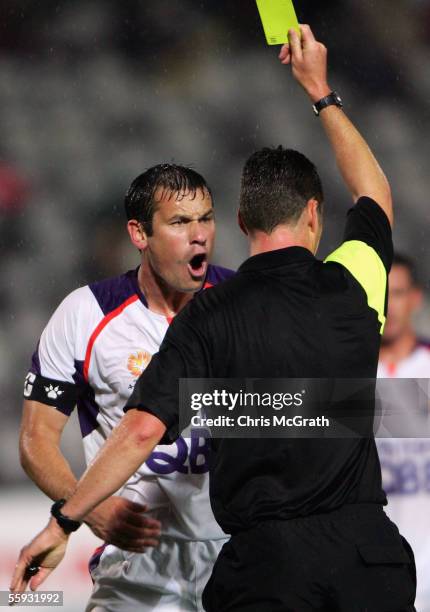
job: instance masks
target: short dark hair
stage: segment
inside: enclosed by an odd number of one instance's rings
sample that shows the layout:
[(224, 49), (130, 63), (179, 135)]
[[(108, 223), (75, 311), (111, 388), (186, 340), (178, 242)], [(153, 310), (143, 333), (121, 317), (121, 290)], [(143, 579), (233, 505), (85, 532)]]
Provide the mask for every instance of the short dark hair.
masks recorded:
[(392, 266), (396, 265), (404, 267), (408, 272), (410, 276), (411, 280), (413, 286), (418, 287), (422, 286), (420, 280), (415, 261), (409, 256), (399, 252), (395, 252), (393, 258)]
[(152, 222), (156, 207), (155, 193), (160, 189), (164, 190), (162, 198), (166, 192), (175, 193), (189, 193), (194, 196), (198, 190), (212, 194), (210, 189), (204, 178), (196, 171), (188, 167), (165, 163), (151, 167), (134, 179), (126, 193), (124, 201), (127, 219), (136, 219), (142, 224), (147, 234), (151, 236), (153, 231)]
[(314, 198), (318, 201), (322, 211), (323, 197), (322, 184), (314, 164), (299, 152), (280, 146), (276, 148), (264, 148), (251, 155), (245, 164), (242, 175), (239, 213), (248, 230), (260, 230), (270, 234), (278, 224), (293, 223), (298, 220), (309, 199)]

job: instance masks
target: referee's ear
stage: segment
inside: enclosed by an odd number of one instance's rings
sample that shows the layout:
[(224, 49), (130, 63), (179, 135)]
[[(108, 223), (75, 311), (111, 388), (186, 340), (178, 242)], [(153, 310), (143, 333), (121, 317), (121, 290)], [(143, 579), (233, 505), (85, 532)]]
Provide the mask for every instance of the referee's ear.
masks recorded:
[(243, 220), (241, 215), (240, 210), (239, 210), (237, 214), (237, 218), (239, 226), (242, 232), (243, 232), (247, 237), (249, 233)]
[(317, 231), (321, 225), (322, 220), (321, 217), (321, 210), (319, 202), (314, 197), (308, 200), (306, 207), (308, 215), (308, 223), (311, 227), (313, 232)]
[(323, 225), (322, 224), (322, 219), (320, 203), (314, 198), (308, 200), (306, 207), (306, 215), (307, 219), (306, 223), (308, 228), (308, 234), (312, 244), (311, 249), (314, 254), (317, 251), (321, 237)]
[(132, 244), (140, 251), (144, 251), (147, 247), (148, 242), (148, 238), (142, 223), (134, 219), (130, 219), (127, 224), (127, 228)]

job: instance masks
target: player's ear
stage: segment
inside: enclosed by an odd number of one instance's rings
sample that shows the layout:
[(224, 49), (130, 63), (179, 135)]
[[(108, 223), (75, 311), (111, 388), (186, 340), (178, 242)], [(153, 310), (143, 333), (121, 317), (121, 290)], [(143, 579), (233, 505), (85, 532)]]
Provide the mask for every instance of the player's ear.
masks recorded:
[(128, 221), (127, 225), (127, 229), (132, 243), (135, 247), (141, 251), (145, 250), (147, 246), (148, 242), (148, 238), (143, 226), (144, 225), (137, 220), (133, 219)]
[(242, 232), (246, 235), (249, 233), (243, 220), (241, 215), (240, 211), (238, 211), (237, 216), (238, 224)]

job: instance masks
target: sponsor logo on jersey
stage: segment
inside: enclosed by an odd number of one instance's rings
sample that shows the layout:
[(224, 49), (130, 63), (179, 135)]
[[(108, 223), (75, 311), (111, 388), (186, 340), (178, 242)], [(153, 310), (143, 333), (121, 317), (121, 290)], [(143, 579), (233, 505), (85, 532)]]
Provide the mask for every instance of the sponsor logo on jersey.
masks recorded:
[(26, 377), (24, 387), (24, 397), (30, 397), (33, 389), (33, 384), (37, 376), (33, 373), (29, 372)]
[(59, 386), (54, 387), (51, 383), (49, 386), (45, 387), (44, 388), (48, 398), (52, 399), (56, 399), (64, 393), (62, 389), (61, 391)]
[(191, 438), (189, 442), (189, 446), (184, 438), (180, 437), (171, 445), (160, 447), (156, 450), (152, 452), (146, 462), (146, 466), (153, 472), (160, 475), (166, 475), (174, 473), (190, 474), (206, 474), (209, 470), (210, 439), (207, 436), (207, 431), (201, 428), (195, 428), (191, 430)]
[(149, 352), (145, 350), (137, 351), (137, 354), (132, 354), (128, 357), (127, 366), (128, 369), (133, 376), (134, 377), (139, 377), (143, 371), (148, 365), (151, 360), (152, 356)]

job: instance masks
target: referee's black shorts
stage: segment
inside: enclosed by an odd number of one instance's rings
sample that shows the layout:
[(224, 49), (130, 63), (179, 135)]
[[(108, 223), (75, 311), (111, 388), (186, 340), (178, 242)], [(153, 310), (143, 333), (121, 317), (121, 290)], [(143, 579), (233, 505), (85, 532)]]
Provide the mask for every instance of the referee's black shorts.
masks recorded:
[(386, 515), (381, 506), (370, 504), (347, 505), (329, 513), (285, 521), (271, 520), (233, 536), (223, 547), (203, 596), (204, 609), (209, 612), (241, 611), (246, 612), (306, 612), (312, 610), (355, 612), (398, 612), (415, 610), (416, 574), (413, 554), (409, 545)]

